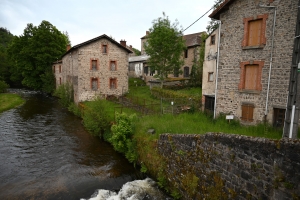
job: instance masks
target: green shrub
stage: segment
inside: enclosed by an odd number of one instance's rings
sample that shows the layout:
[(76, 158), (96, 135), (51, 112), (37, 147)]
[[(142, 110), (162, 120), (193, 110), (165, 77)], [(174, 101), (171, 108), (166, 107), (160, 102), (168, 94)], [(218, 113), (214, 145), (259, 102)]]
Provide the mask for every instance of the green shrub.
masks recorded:
[(59, 103), (63, 106), (67, 108), (70, 104), (74, 102), (73, 93), (73, 88), (71, 84), (67, 82), (68, 83), (60, 85), (56, 90), (55, 90), (53, 95), (59, 97)]
[(97, 99), (92, 104), (85, 108), (83, 116), (83, 123), (88, 132), (94, 135), (98, 136), (105, 133), (109, 128), (110, 127), (108, 114), (105, 108), (104, 100)]
[(68, 110), (74, 114), (75, 115), (79, 117), (81, 117), (81, 113), (82, 115), (80, 108), (73, 102), (69, 104), (71, 105), (68, 106)]
[(5, 82), (0, 80), (0, 93), (2, 93), (6, 92), (9, 87), (9, 85)]
[(119, 152), (125, 154), (126, 158), (131, 162), (133, 162), (137, 160), (136, 146), (134, 141), (132, 140), (133, 128), (133, 122), (136, 117), (136, 115), (134, 114), (129, 116), (125, 113), (120, 114), (116, 112), (116, 124), (112, 125), (111, 130), (112, 133), (110, 139), (109, 137), (109, 142), (113, 145), (114, 149)]

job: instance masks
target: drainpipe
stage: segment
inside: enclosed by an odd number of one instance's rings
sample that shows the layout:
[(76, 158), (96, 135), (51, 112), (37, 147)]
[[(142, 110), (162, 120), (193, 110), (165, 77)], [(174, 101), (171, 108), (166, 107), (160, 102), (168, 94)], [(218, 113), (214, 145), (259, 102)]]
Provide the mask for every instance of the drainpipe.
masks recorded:
[(266, 123), (267, 121), (268, 106), (269, 96), (270, 82), (272, 67), (273, 57), (274, 41), (274, 34), (275, 30), (276, 18), (277, 8), (274, 6), (267, 6), (259, 5), (259, 7), (264, 8), (272, 8), (276, 9), (274, 11), (274, 17), (272, 33), (271, 49), (270, 60), (269, 73), (268, 80), (267, 93), (265, 109), (265, 114), (264, 119)]
[(218, 37), (217, 52), (217, 56), (216, 69), (215, 88), (215, 95), (214, 110), (214, 120), (216, 117), (216, 111), (217, 95), (218, 79), (218, 74), (219, 62), (220, 50), (219, 52), (220, 48), (220, 44), (221, 30), (221, 20), (215, 20), (218, 21), (219, 25)]

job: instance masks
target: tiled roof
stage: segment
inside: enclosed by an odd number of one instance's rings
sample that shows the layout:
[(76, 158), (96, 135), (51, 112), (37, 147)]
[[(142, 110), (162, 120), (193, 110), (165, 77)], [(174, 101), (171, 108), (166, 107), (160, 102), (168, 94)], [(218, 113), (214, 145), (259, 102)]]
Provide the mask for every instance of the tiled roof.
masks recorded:
[(183, 38), (185, 41), (185, 43), (187, 47), (198, 46), (201, 44), (201, 35), (205, 32), (200, 32), (196, 33), (187, 35), (184, 35)]
[(219, 19), (219, 17), (220, 13), (229, 8), (227, 7), (235, 0), (226, 0), (218, 6), (209, 16), (211, 18), (215, 19)]
[(134, 53), (131, 50), (125, 47), (110, 37), (105, 34), (102, 35), (92, 39), (76, 45), (69, 49), (66, 53), (62, 55), (62, 57), (66, 55), (68, 53), (82, 46), (84, 46), (91, 43), (104, 38), (110, 41), (115, 44), (119, 47), (124, 49), (125, 50), (129, 53)]

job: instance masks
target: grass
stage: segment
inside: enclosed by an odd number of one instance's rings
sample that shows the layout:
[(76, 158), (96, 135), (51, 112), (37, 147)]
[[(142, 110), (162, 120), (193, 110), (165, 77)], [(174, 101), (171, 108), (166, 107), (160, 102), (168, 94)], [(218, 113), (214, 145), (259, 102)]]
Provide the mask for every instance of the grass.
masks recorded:
[(26, 101), (20, 97), (20, 96), (16, 94), (4, 93), (0, 93), (0, 113), (4, 112), (5, 111), (16, 107), (23, 104)]

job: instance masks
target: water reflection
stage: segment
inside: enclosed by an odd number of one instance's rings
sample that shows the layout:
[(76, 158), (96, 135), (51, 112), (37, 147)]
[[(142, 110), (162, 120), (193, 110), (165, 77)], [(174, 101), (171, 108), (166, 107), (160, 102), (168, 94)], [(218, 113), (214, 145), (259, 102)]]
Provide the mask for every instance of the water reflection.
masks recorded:
[(21, 92), (24, 98), (26, 98), (26, 103), (20, 107), (4, 112), (0, 116), (0, 199), (72, 199), (87, 198), (91, 196), (96, 189), (119, 190), (126, 182), (141, 178), (140, 173), (121, 155), (114, 151), (110, 145), (88, 134), (84, 129), (79, 118), (69, 113), (64, 109), (59, 106), (55, 98), (46, 96), (40, 93)]

